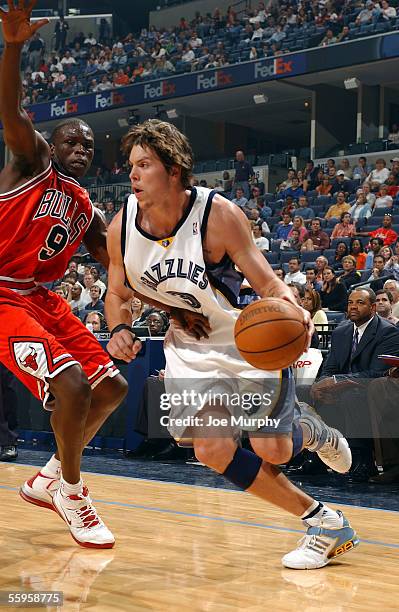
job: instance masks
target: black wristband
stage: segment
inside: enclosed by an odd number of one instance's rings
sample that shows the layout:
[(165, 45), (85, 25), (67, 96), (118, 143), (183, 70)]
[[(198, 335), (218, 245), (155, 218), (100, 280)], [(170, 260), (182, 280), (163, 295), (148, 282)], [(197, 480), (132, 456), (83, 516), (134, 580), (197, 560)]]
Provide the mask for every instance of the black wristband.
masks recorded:
[(125, 329), (129, 331), (133, 334), (135, 333), (132, 330), (131, 326), (122, 323), (114, 327), (112, 331), (110, 332), (112, 338), (114, 334)]

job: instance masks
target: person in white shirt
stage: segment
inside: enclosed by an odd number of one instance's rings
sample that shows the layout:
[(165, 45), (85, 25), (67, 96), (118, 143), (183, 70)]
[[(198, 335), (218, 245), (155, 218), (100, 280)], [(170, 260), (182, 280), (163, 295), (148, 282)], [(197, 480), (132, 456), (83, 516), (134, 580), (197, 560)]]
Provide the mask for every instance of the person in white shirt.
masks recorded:
[(284, 280), (286, 284), (295, 283), (302, 285), (306, 285), (306, 275), (300, 272), (300, 260), (297, 256), (292, 256), (288, 263), (288, 267), (289, 271), (285, 276)]
[(262, 236), (262, 231), (261, 226), (255, 223), (252, 226), (253, 240), (256, 246), (263, 254), (269, 251), (269, 240), (266, 238)]
[(368, 183), (372, 183), (373, 181), (377, 181), (381, 184), (387, 180), (389, 175), (389, 171), (386, 167), (386, 163), (384, 159), (380, 158), (375, 161), (375, 169), (371, 171), (366, 180)]
[(382, 16), (384, 20), (388, 20), (391, 19), (396, 18), (396, 10), (395, 8), (390, 6), (388, 1), (386, 0), (382, 0), (381, 4), (380, 5), (382, 9)]
[(378, 208), (392, 208), (393, 203), (393, 199), (392, 198), (388, 193), (388, 187), (385, 185), (381, 185), (379, 194), (375, 201), (374, 210)]
[(66, 51), (65, 55), (61, 60), (61, 64), (70, 66), (76, 64), (76, 60), (74, 58), (71, 54), (70, 51)]
[(366, 181), (363, 185), (362, 190), (367, 202), (370, 206), (372, 209), (374, 206), (376, 198), (375, 194), (371, 192), (370, 186)]

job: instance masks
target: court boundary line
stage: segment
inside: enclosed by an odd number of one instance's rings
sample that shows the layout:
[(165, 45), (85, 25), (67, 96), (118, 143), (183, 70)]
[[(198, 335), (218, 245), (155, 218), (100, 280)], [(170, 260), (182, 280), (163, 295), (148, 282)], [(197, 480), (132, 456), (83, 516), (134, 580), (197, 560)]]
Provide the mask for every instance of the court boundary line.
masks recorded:
[[(209, 490), (223, 491), (231, 493), (242, 494), (248, 495), (248, 492), (237, 489), (224, 488), (199, 484), (183, 483), (172, 481), (168, 481), (130, 476), (127, 476), (115, 474), (108, 474), (100, 472), (93, 472), (83, 471), (82, 474), (93, 474), (99, 476), (115, 477), (116, 478), (153, 483), (168, 484), (170, 485), (204, 489)], [(382, 512), (399, 514), (399, 510), (394, 510), (349, 504), (335, 500), (327, 503), (333, 503), (344, 507), (361, 509)], [(31, 467), (41, 469), (42, 466), (20, 463), (13, 463), (13, 467), (18, 465), (26, 467)], [(291, 481), (294, 484), (295, 486), (295, 482)]]
[[(144, 510), (148, 512), (155, 512), (163, 514), (182, 516), (186, 517), (225, 523), (232, 525), (239, 525), (264, 529), (286, 533), (295, 533), (304, 535), (304, 531), (296, 529), (254, 522), (231, 518), (214, 516), (202, 514), (186, 512), (167, 508), (160, 508), (156, 506), (149, 506), (124, 502), (96, 499), (92, 499), (96, 503), (102, 503), (109, 506), (123, 507), (133, 509)], [(389, 543), (378, 541), (359, 538), (360, 542), (371, 545), (394, 549), (399, 549), (399, 544)], [(19, 489), (5, 485), (0, 485), (0, 490), (19, 491)]]

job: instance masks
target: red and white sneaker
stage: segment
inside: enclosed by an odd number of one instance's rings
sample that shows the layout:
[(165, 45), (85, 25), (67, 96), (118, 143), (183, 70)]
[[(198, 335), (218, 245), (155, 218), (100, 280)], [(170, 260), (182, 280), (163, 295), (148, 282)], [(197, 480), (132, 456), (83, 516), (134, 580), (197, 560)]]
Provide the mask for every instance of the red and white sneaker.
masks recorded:
[(53, 496), (60, 486), (60, 473), (57, 478), (45, 476), (39, 471), (36, 475), (24, 483), (20, 489), (20, 495), (25, 501), (38, 506), (54, 510), (54, 507), (52, 502)]
[(55, 510), (67, 524), (75, 541), (81, 546), (91, 548), (112, 548), (115, 543), (114, 537), (110, 531), (105, 525), (97, 513), (96, 509), (92, 504), (87, 487), (84, 486), (80, 494), (68, 495), (65, 494), (62, 487), (58, 488), (53, 497), (53, 506)]

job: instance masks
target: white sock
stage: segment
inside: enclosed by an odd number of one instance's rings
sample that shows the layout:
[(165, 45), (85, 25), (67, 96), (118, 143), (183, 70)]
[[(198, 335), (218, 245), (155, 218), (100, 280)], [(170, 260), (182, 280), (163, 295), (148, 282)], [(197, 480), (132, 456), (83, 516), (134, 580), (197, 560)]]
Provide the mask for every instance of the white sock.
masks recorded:
[(314, 500), (311, 505), (301, 517), (302, 520), (305, 521), (307, 526), (321, 526), (327, 529), (337, 529), (343, 527), (343, 517), (334, 510), (318, 501)]
[(41, 469), (41, 473), (45, 476), (55, 478), (60, 478), (61, 462), (57, 459), (56, 459), (55, 455), (52, 455), (52, 456), (45, 466)]
[(65, 496), (75, 495), (79, 495), (82, 491), (83, 487), (83, 482), (81, 478), (78, 483), (74, 484), (71, 484), (64, 480), (62, 476), (61, 477), (61, 485), (62, 491)]

